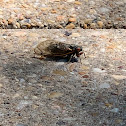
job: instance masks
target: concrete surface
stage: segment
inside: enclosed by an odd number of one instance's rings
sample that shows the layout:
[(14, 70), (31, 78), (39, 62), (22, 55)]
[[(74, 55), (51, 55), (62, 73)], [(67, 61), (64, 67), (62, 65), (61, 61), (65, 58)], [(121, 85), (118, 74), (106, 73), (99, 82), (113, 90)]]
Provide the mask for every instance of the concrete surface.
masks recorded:
[[(126, 30), (66, 30), (43, 30), (1, 30), (0, 33), (0, 126), (125, 126), (126, 124)], [(40, 42), (47, 39), (52, 39), (71, 44), (74, 43), (82, 46), (84, 51), (86, 55), (86, 59), (82, 54), (81, 58), (81, 62), (68, 63), (63, 60), (57, 61), (58, 62), (52, 60), (46, 61), (32, 58), (33, 48)]]

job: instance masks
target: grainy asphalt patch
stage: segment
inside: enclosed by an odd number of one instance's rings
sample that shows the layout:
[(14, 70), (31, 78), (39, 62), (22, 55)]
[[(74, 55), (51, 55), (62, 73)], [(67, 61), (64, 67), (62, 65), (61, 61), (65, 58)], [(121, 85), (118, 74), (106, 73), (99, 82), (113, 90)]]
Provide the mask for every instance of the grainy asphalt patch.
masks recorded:
[(126, 0), (0, 0), (0, 28), (11, 29), (11, 28), (16, 29), (20, 29), (18, 28), (25, 29), (65, 29), (72, 29), (76, 28), (91, 29), (99, 29), (106, 28), (104, 29), (116, 28), (114, 29), (123, 28), (121, 29), (126, 28)]

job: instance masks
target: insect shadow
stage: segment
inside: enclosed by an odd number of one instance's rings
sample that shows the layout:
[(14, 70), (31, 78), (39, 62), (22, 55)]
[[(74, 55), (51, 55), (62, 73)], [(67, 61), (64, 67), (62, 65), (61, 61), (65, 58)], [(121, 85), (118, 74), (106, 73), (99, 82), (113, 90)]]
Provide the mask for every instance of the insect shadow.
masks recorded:
[(70, 60), (70, 57), (64, 57), (66, 58), (60, 57), (48, 57), (44, 59), (43, 59), (40, 57), (31, 57), (33, 58), (41, 60), (48, 61), (61, 62), (69, 62), (67, 63), (72, 62), (70, 63), (78, 62), (78, 58), (74, 57), (73, 56)]

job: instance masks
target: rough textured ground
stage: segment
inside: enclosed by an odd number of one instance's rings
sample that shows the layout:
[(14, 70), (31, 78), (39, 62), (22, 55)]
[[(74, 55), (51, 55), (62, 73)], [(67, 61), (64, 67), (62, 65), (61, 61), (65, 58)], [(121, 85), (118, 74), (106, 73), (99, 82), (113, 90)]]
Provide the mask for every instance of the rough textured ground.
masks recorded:
[[(0, 126), (125, 126), (126, 124), (126, 30), (85, 30), (87, 31), (79, 30), (61, 30), (2, 30), (0, 33)], [(83, 49), (86, 55), (86, 59), (81, 55), (81, 62), (68, 63), (61, 59), (59, 62), (53, 61), (45, 61), (37, 59), (32, 58), (32, 50), (35, 45), (40, 42), (47, 39), (54, 39), (62, 42), (71, 43), (75, 43), (83, 46)]]
[(126, 11), (125, 13), (126, 7), (126, 0), (0, 0), (0, 28), (25, 28), (32, 29), (30, 28), (55, 29), (64, 28), (68, 29), (79, 28), (86, 28), (90, 29), (99, 28), (108, 28), (106, 29), (113, 28), (126, 28)]

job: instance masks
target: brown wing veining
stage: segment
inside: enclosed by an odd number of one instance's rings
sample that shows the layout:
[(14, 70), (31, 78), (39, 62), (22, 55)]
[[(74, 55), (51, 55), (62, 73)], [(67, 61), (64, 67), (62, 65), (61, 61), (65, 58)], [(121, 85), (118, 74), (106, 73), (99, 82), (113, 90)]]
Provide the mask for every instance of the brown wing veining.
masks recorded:
[(68, 48), (70, 47), (70, 44), (67, 44), (53, 40), (46, 40), (46, 41), (39, 43), (37, 46), (34, 50), (35, 54), (39, 55), (48, 56), (46, 57), (53, 56), (65, 56), (72, 53), (72, 49)]

